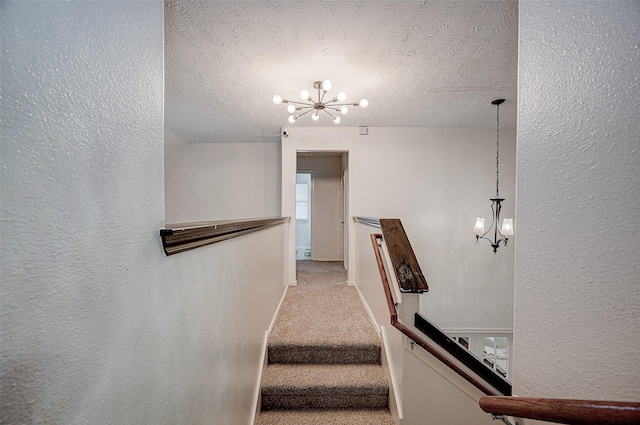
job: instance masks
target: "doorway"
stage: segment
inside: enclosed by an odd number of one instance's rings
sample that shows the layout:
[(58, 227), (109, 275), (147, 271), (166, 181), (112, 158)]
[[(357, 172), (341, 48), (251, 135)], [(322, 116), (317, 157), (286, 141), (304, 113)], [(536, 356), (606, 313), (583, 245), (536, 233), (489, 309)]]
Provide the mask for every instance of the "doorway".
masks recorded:
[(346, 268), (345, 254), (347, 250), (345, 244), (345, 219), (348, 206), (346, 192), (348, 183), (345, 179), (347, 159), (347, 152), (337, 152), (313, 151), (313, 152), (297, 152), (296, 177), (296, 235), (295, 256), (296, 260), (333, 261), (345, 261)]
[(296, 175), (296, 231), (296, 260), (311, 260), (311, 239), (312, 235), (311, 230), (311, 213), (312, 209), (311, 205), (312, 193), (312, 171), (306, 171), (302, 172), (298, 171)]

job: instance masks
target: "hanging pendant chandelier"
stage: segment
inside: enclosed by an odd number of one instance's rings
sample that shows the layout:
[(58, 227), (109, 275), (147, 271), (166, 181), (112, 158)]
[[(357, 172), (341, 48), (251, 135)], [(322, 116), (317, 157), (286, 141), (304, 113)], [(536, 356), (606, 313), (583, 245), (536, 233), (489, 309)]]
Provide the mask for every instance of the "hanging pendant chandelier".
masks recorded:
[(474, 229), (477, 244), (481, 238), (489, 241), (495, 254), (502, 241), (506, 247), (510, 236), (514, 236), (513, 220), (508, 218), (503, 219), (502, 229), (498, 227), (500, 219), (501, 204), (505, 199), (500, 197), (499, 192), (499, 106), (506, 100), (502, 99), (497, 99), (492, 102), (497, 108), (496, 143), (496, 194), (495, 198), (489, 198), (492, 202), (492, 223), (488, 230), (485, 231), (484, 221), (484, 217), (478, 217)]
[(283, 98), (277, 94), (273, 98), (273, 103), (277, 105), (288, 102), (287, 111), (291, 114), (288, 119), (289, 123), (293, 124), (302, 116), (312, 112), (311, 117), (314, 121), (318, 121), (322, 112), (324, 112), (330, 116), (335, 124), (340, 123), (340, 118), (337, 114), (333, 115), (332, 111), (344, 115), (348, 113), (348, 106), (358, 106), (365, 109), (368, 105), (367, 99), (362, 99), (358, 102), (352, 103), (343, 103), (346, 99), (346, 94), (340, 91), (338, 95), (328, 100), (324, 100), (327, 93), (332, 87), (331, 80), (325, 80), (323, 81), (317, 81), (313, 83), (313, 88), (317, 90), (317, 100), (314, 100), (308, 90), (302, 90), (300, 95), (303, 102), (293, 101)]

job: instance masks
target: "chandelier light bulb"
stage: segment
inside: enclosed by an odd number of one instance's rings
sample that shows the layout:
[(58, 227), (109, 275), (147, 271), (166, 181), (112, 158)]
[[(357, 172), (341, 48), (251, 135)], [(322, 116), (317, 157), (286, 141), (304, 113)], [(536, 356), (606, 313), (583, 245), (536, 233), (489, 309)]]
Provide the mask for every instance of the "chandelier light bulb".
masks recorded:
[(319, 119), (319, 112), (317, 111), (312, 114), (312, 118), (314, 121), (318, 121)]
[(274, 95), (273, 98), (273, 103), (277, 105), (281, 104), (283, 102), (283, 98), (282, 97), (278, 95)]
[(309, 100), (310, 96), (309, 91), (305, 90), (302, 90), (300, 94), (300, 96), (304, 101)]
[(296, 109), (295, 105), (291, 104), (290, 103), (287, 107), (287, 111), (291, 114), (293, 114), (294, 113)]
[(337, 100), (341, 102), (344, 102), (346, 100), (346, 96), (347, 97), (345, 92), (339, 92), (337, 96)]
[(348, 108), (347, 106), (343, 106), (340, 108), (340, 112), (342, 115), (346, 115), (348, 112)]
[(474, 230), (473, 230), (476, 235), (481, 235), (485, 233), (484, 222), (484, 218), (482, 217), (478, 217), (475, 224)]
[(327, 79), (322, 82), (322, 88), (324, 91), (328, 91), (331, 90), (332, 86), (332, 82), (331, 81)]
[(339, 124), (341, 120), (339, 116), (335, 116), (333, 119), (333, 121), (335, 124)]
[(364, 109), (365, 108), (368, 106), (368, 100), (366, 99), (361, 99), (359, 103), (359, 106)]
[(296, 122), (297, 118), (296, 116), (292, 115), (291, 114), (288, 118), (289, 123), (294, 124)]
[(504, 236), (514, 236), (513, 221), (512, 219), (505, 218), (503, 221), (502, 229), (501, 230), (501, 234)]

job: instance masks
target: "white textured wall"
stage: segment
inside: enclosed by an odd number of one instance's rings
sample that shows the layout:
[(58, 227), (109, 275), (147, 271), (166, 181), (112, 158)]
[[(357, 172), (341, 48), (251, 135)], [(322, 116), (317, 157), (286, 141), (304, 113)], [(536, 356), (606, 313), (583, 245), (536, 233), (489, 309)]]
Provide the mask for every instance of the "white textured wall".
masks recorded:
[(170, 132), (165, 129), (164, 134), (164, 153), (165, 163), (167, 163), (172, 156), (178, 152), (187, 145), (187, 141), (174, 134)]
[[(430, 292), (422, 297), (421, 311), (442, 328), (511, 329), (513, 317), (513, 279), (514, 247), (502, 248), (495, 256), (486, 240), (477, 245), (472, 231), (477, 215), (490, 216), (491, 211), (489, 198), (495, 196), (495, 128), (369, 128), (369, 136), (360, 136), (357, 128), (318, 129), (290, 126), (282, 147), (282, 215), (291, 215), (295, 204), (295, 170), (296, 150), (349, 151), (350, 198), (350, 216), (396, 217), (401, 219), (431, 288)], [(501, 194), (507, 199), (503, 209), (504, 216), (514, 216), (515, 161), (515, 129), (501, 129)], [(350, 218), (344, 223), (350, 226), (350, 264), (355, 264), (355, 238), (354, 227)], [(355, 282), (355, 266), (349, 269), (349, 281)], [(295, 279), (294, 270), (290, 269), (289, 280)], [(514, 242), (518, 240), (518, 222)], [(291, 247), (295, 241), (290, 235)], [(488, 102), (487, 108), (495, 108)]]
[(165, 197), (167, 223), (177, 223), (225, 219), (268, 217), (280, 215), (280, 182), (279, 178), (280, 166), (280, 143), (190, 143), (180, 150), (165, 163)]
[(514, 391), (517, 395), (630, 400), (640, 400), (640, 260), (640, 81), (637, 76), (640, 65), (640, 4), (636, 1), (595, 2), (545, 2), (525, 0), (520, 2), (520, 89), (518, 131), (518, 182), (516, 266)]
[(478, 404), (479, 400), (484, 394), (431, 355), (422, 349), (417, 347), (412, 350), (408, 348), (408, 339), (405, 337), (405, 347), (402, 360), (403, 364), (403, 425), (422, 425), (426, 424), (453, 425), (467, 424), (482, 425), (490, 425), (498, 423), (488, 414), (482, 411)]
[(264, 333), (283, 291), (283, 252), (271, 247), (284, 243), (286, 227), (278, 226), (256, 234), (165, 258), (157, 232), (164, 223), (163, 171), (163, 5), (161, 1), (72, 2), (1, 2), (2, 77), (1, 240), (2, 257), (1, 330), (1, 423), (66, 424), (250, 424), (258, 373), (262, 364)]

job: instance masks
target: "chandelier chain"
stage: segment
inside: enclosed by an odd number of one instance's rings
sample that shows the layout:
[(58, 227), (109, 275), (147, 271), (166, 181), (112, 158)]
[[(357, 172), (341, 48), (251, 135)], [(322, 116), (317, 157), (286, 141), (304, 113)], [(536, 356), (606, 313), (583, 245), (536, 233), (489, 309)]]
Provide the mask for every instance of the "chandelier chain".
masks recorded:
[(499, 109), (500, 105), (498, 103), (497, 105), (497, 137), (496, 146), (497, 144), (496, 153), (496, 198), (499, 198)]

